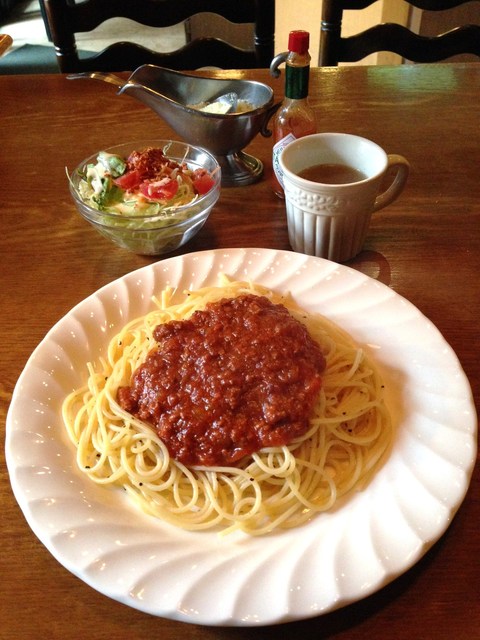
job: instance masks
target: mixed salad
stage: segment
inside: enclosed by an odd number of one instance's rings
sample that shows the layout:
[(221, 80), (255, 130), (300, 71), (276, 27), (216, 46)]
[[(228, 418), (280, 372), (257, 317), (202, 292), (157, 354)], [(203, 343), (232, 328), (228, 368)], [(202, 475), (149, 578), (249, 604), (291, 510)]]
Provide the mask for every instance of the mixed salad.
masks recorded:
[(147, 216), (160, 214), (190, 203), (210, 190), (215, 185), (215, 180), (207, 170), (202, 168), (192, 169), (184, 162), (179, 162), (166, 156), (163, 149), (151, 147), (138, 151), (134, 151), (126, 158), (101, 150), (96, 159), (96, 163), (85, 166), (78, 182), (77, 191), (83, 201), (91, 207), (100, 211), (127, 216)]

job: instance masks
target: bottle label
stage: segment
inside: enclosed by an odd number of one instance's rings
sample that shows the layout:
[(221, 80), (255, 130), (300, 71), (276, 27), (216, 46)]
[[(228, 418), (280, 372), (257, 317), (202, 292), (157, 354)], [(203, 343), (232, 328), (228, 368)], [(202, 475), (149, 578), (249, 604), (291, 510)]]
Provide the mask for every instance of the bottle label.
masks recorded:
[(291, 133), (290, 133), (280, 140), (273, 146), (273, 150), (272, 163), (274, 172), (276, 177), (282, 188), (284, 187), (283, 173), (279, 162), (279, 158), (282, 151), (288, 144), (296, 140), (295, 136)]
[(298, 67), (292, 66), (287, 64), (285, 68), (285, 96), (292, 99), (302, 99), (308, 96), (309, 88), (309, 66)]

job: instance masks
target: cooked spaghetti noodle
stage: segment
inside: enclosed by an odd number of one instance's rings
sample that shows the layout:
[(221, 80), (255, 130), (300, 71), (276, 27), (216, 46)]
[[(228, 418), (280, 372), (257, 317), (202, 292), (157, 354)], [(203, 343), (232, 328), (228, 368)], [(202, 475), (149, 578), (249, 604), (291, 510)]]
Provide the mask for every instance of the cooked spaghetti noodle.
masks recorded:
[[(298, 308), (289, 296), (281, 296), (254, 283), (231, 282), (223, 276), (218, 287), (207, 287), (187, 294), (184, 301), (178, 304), (171, 304), (172, 290), (165, 290), (156, 301), (159, 308), (129, 323), (109, 343), (106, 357), (95, 365), (88, 363), (88, 384), (66, 397), (63, 407), (63, 417), (70, 438), (76, 447), (78, 467), (97, 483), (121, 486), (148, 513), (184, 529), (195, 530), (218, 528), (224, 533), (240, 530), (253, 535), (265, 534), (276, 528), (291, 528), (310, 520), (315, 514), (331, 509), (341, 496), (364, 487), (384, 458), (392, 438), (390, 418), (384, 402), (382, 380), (364, 351), (356, 346), (346, 334), (321, 316), (309, 314)], [(154, 345), (153, 330), (160, 323), (188, 318), (196, 310), (205, 308), (207, 303), (237, 296), (245, 293), (262, 295), (277, 303), (282, 303), (296, 319), (305, 324), (311, 336), (321, 345), (326, 361), (322, 387), (306, 433), (286, 446), (265, 448), (247, 457), (236, 467), (188, 467), (172, 458), (152, 427), (123, 410), (117, 402), (117, 390), (124, 385), (128, 385), (133, 373), (144, 361)]]

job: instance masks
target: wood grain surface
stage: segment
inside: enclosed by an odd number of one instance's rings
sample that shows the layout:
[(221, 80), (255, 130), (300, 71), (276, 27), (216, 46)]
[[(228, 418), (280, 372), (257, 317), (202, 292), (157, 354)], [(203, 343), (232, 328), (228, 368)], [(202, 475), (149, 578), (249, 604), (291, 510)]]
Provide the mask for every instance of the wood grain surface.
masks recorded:
[[(364, 251), (347, 264), (386, 284), (418, 307), (439, 329), (456, 352), (469, 379), (477, 402), (480, 395), (479, 321), (480, 308), (480, 64), (442, 64), (389, 67), (347, 67), (311, 70), (310, 92), (320, 131), (345, 131), (369, 137), (390, 153), (404, 154), (412, 164), (407, 189), (395, 203), (374, 215)], [(70, 81), (58, 74), (49, 76), (0, 76), (0, 160), (2, 185), (0, 246), (1, 276), (0, 403), (2, 440), (5, 436), (5, 418), (13, 388), (29, 356), (53, 324), (79, 302), (101, 286), (159, 258), (140, 257), (115, 247), (98, 234), (79, 216), (70, 197), (65, 171), (97, 150), (132, 139), (176, 137), (162, 119), (132, 97), (116, 95), (115, 87), (96, 81)], [(146, 615), (101, 595), (62, 567), (32, 533), (12, 493), (2, 449), (0, 496), (2, 511), (0, 527), (0, 640), (154, 638), (203, 640), (301, 638), (305, 640), (321, 639), (470, 640), (479, 637), (480, 477), (476, 468), (469, 492), (445, 535), (412, 569), (374, 595), (329, 615), (276, 627), (250, 628), (214, 628), (185, 624)], [(273, 195), (269, 184), (272, 139), (258, 135), (247, 150), (263, 160), (266, 177), (250, 187), (225, 188), (206, 225), (193, 240), (172, 255), (222, 247), (263, 247), (289, 250), (284, 203)], [(256, 79), (271, 84), (280, 100), (284, 77), (273, 81), (265, 71), (215, 73)]]

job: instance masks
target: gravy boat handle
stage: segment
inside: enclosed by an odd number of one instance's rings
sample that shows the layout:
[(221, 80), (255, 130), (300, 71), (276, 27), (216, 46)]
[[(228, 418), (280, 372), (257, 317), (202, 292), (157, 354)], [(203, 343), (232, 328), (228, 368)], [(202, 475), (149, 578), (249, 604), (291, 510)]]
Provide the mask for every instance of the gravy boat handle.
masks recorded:
[(269, 108), (266, 112), (264, 120), (260, 131), (261, 135), (265, 137), (269, 137), (272, 135), (272, 131), (269, 128), (269, 124), (272, 117), (276, 112), (282, 103), (281, 101), (280, 101)]

